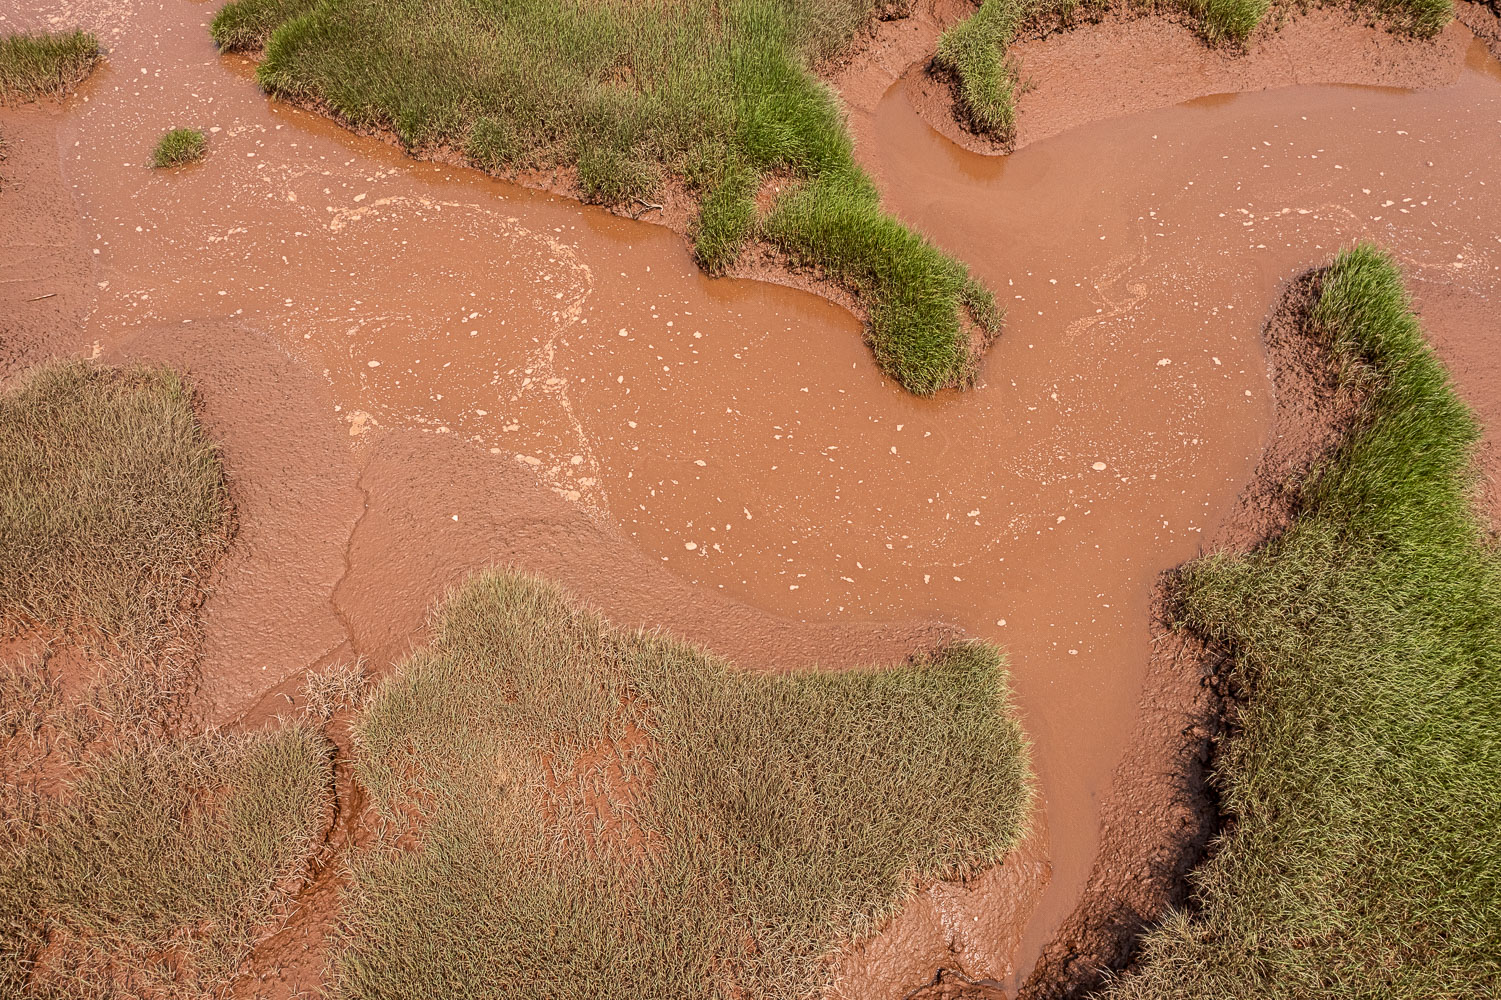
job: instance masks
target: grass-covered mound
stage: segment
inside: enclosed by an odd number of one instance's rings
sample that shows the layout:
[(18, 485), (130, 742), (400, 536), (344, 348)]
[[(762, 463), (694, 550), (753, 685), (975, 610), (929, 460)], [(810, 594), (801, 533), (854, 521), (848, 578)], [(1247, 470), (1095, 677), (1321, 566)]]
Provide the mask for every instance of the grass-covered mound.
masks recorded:
[(200, 130), (183, 128), (169, 131), (163, 135), (154, 148), (150, 158), (150, 165), (154, 168), (161, 168), (195, 162), (202, 158), (206, 150), (206, 138)]
[(100, 50), (95, 36), (81, 30), (63, 33), (31, 33), (0, 36), (0, 102), (30, 100), (46, 96), (60, 97), (89, 75), (99, 58)]
[(220, 993), (244, 956), (252, 934), (303, 874), (326, 822), (331, 796), (331, 745), (302, 722), (251, 736), (195, 732), (185, 724), (193, 682), (201, 579), (225, 546), (232, 527), (224, 473), (215, 447), (195, 417), (189, 386), (172, 370), (63, 361), (32, 369), (0, 394), (0, 639), (40, 637), (65, 654), (56, 670), (47, 648), (0, 661), (0, 996), (22, 998), (196, 997)]
[(1309, 327), (1366, 391), (1357, 426), (1329, 465), (1304, 484), (1300, 517), (1285, 535), (1247, 556), (1215, 556), (1190, 565), (1182, 581), (1187, 626), (1236, 650), (1235, 681), (1248, 694), (1217, 764), (1225, 811), (1233, 820), (1216, 854), (1196, 876), (1196, 913), (1174, 916), (1147, 938), (1140, 970), (1111, 990), (1117, 1000), (1244, 997), (1433, 1000), (1501, 996), (1501, 560), (1473, 509), (1476, 423), (1424, 341), (1394, 264), (1363, 245), (1340, 255), (1325, 275)]
[(0, 638), (35, 627), (74, 639), (84, 632), (98, 632), (119, 645), (151, 648), (193, 602), (203, 573), (223, 549), (230, 531), (230, 511), (223, 469), (216, 450), (194, 415), (190, 390), (178, 374), (163, 368), (101, 366), (70, 360), (33, 369), (0, 396)]
[[(982, 0), (976, 12), (944, 33), (935, 54), (935, 64), (953, 75), (956, 113), (976, 132), (1009, 144), (1015, 133), (1015, 103), (1020, 85), (1016, 63), (1006, 52), (1023, 26), (1055, 18), (1066, 24), (1080, 11), (1104, 11), (1108, 0)], [(1175, 0), (1165, 6), (1180, 8), (1197, 22), (1207, 42), (1242, 44), (1272, 9), (1275, 0)], [(1353, 6), (1371, 9), (1395, 31), (1429, 38), (1443, 29), (1453, 17), (1452, 0), (1354, 0)]]
[[(214, 18), (213, 37), (225, 49), (265, 49), (257, 79), (272, 93), (316, 105), (358, 129), (392, 129), (412, 151), (455, 151), (484, 169), (572, 167), (584, 197), (611, 204), (647, 196), (668, 178), (683, 178), (701, 198), (695, 248), (701, 264), (716, 274), (732, 266), (753, 236), (770, 242), (799, 264), (819, 270), (854, 294), (869, 314), (868, 338), (881, 367), (910, 390), (924, 394), (967, 381), (975, 371), (970, 325), (980, 339), (999, 324), (994, 300), (957, 262), (882, 211), (874, 185), (856, 163), (836, 98), (809, 69), (843, 50), (880, 7), (878, 0), (509, 0), (454, 0), (436, 5), (418, 0), (233, 0)], [(754, 199), (762, 181), (772, 174), (796, 180), (795, 190), (763, 213)]]
[(325, 826), (331, 779), (331, 744), (310, 725), (293, 723), (272, 731), (235, 737), (219, 734), (120, 746), (88, 760), (65, 805), (32, 832), (0, 836), (0, 994), (15, 998), (191, 997), (212, 994), (225, 985), (246, 953), (252, 933), (268, 918), (282, 894), (297, 884)]
[(343, 906), (345, 937), (334, 964), (336, 997), (420, 1000), (463, 996), (580, 998), (806, 997), (821, 983), (824, 956), (844, 939), (870, 931), (920, 883), (998, 861), (1019, 838), (1028, 806), (1026, 749), (1010, 711), (1000, 656), (987, 645), (957, 645), (928, 661), (884, 669), (755, 677), (664, 636), (615, 631), (552, 588), (522, 576), (496, 571), (472, 579), (450, 596), (434, 625), (433, 639), (376, 690), (356, 731), (356, 773), (383, 821), (381, 844), (357, 856)]

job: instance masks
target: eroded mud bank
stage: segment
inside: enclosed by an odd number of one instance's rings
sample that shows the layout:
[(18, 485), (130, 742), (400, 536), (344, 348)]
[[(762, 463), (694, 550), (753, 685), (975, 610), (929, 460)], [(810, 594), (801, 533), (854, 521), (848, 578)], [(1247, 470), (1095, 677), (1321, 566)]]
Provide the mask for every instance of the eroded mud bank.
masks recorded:
[[(850, 314), (805, 292), (700, 275), (676, 235), (450, 167), (424, 164), (257, 95), (246, 63), (213, 52), (201, 8), (166, 2), (28, 9), (22, 17), (82, 21), (111, 46), (108, 64), (68, 105), (0, 112), (20, 187), (0, 193), (6, 238), (7, 366), (61, 352), (158, 359), (186, 366), (204, 388), (208, 423), (224, 439), (245, 527), (209, 604), (203, 693), (218, 720), (255, 721), (286, 706), (307, 666), (362, 654), (379, 668), (414, 641), (426, 609), (467, 570), (507, 560), (562, 581), (620, 622), (664, 627), (756, 669), (894, 659), (962, 628), (1007, 647), (1047, 806), (1029, 847), (995, 874), (926, 892), (893, 937), (846, 958), (845, 992), (896, 998), (946, 964), (1016, 986), (1078, 898), (1096, 854), (1101, 808), (1137, 717), (1149, 655), (1148, 617), (1157, 573), (1198, 553), (1254, 468), (1270, 421), (1269, 380), (1257, 333), (1280, 280), (1361, 234), (1397, 249), (1453, 321), (1452, 340), (1483, 369), (1496, 285), (1495, 126), (1501, 106), (1491, 62), (1437, 46), (1459, 84), (1415, 93), (1318, 87), (1206, 101), (1080, 128), (1001, 160), (966, 153), (924, 124), (908, 86), (847, 88), (861, 151), (896, 210), (986, 277), (1010, 314), (974, 392), (916, 400), (879, 377)], [(209, 132), (208, 160), (174, 172), (148, 172), (142, 164), (157, 134), (179, 124)], [(875, 50), (892, 76), (911, 66), (900, 49)], [(316, 961), (276, 987), (312, 986)]]

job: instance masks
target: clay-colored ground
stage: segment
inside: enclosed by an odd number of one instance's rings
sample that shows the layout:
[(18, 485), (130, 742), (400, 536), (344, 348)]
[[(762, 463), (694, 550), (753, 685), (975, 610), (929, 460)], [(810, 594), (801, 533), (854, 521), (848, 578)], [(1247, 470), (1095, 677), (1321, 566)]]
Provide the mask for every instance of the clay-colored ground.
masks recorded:
[[(831, 668), (897, 658), (965, 630), (1008, 647), (1025, 722), (1036, 744), (1046, 810), (1028, 847), (994, 874), (925, 892), (887, 937), (848, 957), (847, 994), (899, 997), (945, 965), (1016, 986), (1080, 898), (1096, 856), (1140, 859), (1099, 824), (1143, 792), (1125, 778), (1142, 766), (1122, 753), (1196, 696), (1157, 695), (1148, 621), (1156, 573), (1196, 554), (1222, 522), (1254, 469), (1275, 409), (1258, 331), (1285, 278), (1361, 234), (1403, 251), (1428, 331), (1488, 427), (1501, 405), (1497, 358), (1494, 178), (1497, 74), (1458, 27), (1419, 47), (1309, 14), (1231, 60), (1166, 21), (1117, 21), (1022, 44), (1021, 153), (987, 161), (954, 146), (919, 73), (894, 89), (958, 11), (921, 6), (911, 19), (884, 23), (875, 41), (837, 75), (861, 154), (894, 209), (983, 274), (1012, 313), (974, 393), (927, 403), (901, 396), (871, 369), (849, 316), (802, 293), (701, 279), (673, 235), (442, 167), (426, 167), (256, 97), (244, 65), (212, 54), (196, 8), (86, 5), (67, 11), (113, 45), (107, 67), (67, 105), (0, 111), (8, 158), (0, 167), (0, 377), (55, 354), (171, 362), (197, 381), (209, 430), (221, 440), (242, 526), (205, 609), (203, 705), (218, 722), (257, 726), (291, 703), (305, 670), (362, 654), (377, 672), (419, 640), (425, 613), (448, 586), (477, 567), (507, 562), (562, 582), (619, 624), (662, 627), (751, 668), (815, 662)], [(281, 996), (316, 983), (333, 896), (327, 877), (246, 970), (241, 995)], [(175, 176), (146, 176), (135, 141), (188, 117), (211, 130), (208, 160)], [(1309, 89), (1167, 108), (1197, 95), (1329, 81), (1433, 87), (1413, 93)], [(1144, 74), (1123, 87), (1111, 66)], [(1166, 821), (1176, 805), (1153, 789)]]

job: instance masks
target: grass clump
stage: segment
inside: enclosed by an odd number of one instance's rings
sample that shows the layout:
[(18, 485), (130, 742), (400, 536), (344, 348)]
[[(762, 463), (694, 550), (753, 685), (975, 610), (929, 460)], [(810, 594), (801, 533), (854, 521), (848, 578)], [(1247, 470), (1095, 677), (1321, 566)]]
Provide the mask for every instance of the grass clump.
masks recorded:
[(198, 581), (225, 546), (231, 528), (225, 475), (216, 449), (194, 415), (190, 390), (179, 374), (163, 368), (101, 366), (68, 360), (33, 369), (0, 396), (0, 638), (37, 627), (71, 639), (95, 631), (120, 646), (151, 647), (199, 594)]
[[(1015, 135), (1015, 102), (1020, 89), (1016, 62), (1006, 53), (1017, 34), (1026, 25), (1054, 16), (1066, 24), (1080, 7), (1102, 9), (1103, 0), (983, 0), (976, 12), (943, 33), (933, 63), (953, 76), (956, 113), (973, 131), (1009, 145)], [(1242, 44), (1269, 13), (1274, 0), (1178, 0), (1179, 6), (1198, 22), (1208, 42)], [(1394, 30), (1427, 38), (1442, 30), (1453, 17), (1452, 0), (1356, 0), (1357, 5), (1371, 8)]]
[(232, 736), (213, 733), (192, 738), (122, 746), (91, 759), (73, 787), (70, 800), (36, 830), (0, 838), (0, 992), (15, 998), (200, 996), (226, 985), (248, 948), (252, 935), (303, 875), (325, 824), (332, 776), (330, 743), (306, 723), (293, 723), (269, 732)]
[(1395, 31), (1411, 34), (1420, 37), (1431, 37), (1442, 31), (1454, 18), (1453, 0), (1357, 0), (1357, 5), (1370, 8)]
[(1501, 995), (1501, 631), (1501, 560), (1472, 508), (1477, 425), (1424, 341), (1393, 262), (1367, 245), (1343, 252), (1325, 274), (1310, 326), (1365, 391), (1359, 421), (1334, 458), (1304, 485), (1300, 517), (1286, 534), (1252, 555), (1210, 557), (1189, 566), (1183, 581), (1187, 626), (1236, 650), (1235, 678), (1248, 695), (1238, 714), (1239, 730), (1221, 747), (1218, 777), (1232, 826), (1196, 879), (1198, 913), (1176, 915), (1147, 937), (1140, 972), (1119, 982), (1109, 995), (1120, 1000), (1337, 997), (1430, 1000)]
[(505, 571), (474, 576), (450, 596), (434, 624), (433, 639), (376, 690), (355, 730), (355, 768), (384, 824), (382, 842), (353, 858), (342, 943), (335, 953), (333, 995), (339, 998), (493, 996), (692, 998), (732, 995), (791, 998), (812, 995), (827, 973), (823, 959), (845, 938), (869, 933), (921, 883), (997, 862), (1018, 839), (1028, 807), (1026, 748), (1009, 708), (1000, 656), (987, 645), (957, 645), (916, 664), (840, 673), (743, 674), (691, 647), (658, 635), (617, 632), (548, 585)]
[(184, 128), (169, 131), (163, 135), (154, 148), (150, 158), (150, 165), (154, 168), (161, 168), (195, 162), (201, 159), (206, 151), (206, 138), (200, 130)]
[(31, 100), (46, 96), (60, 97), (88, 76), (100, 57), (100, 49), (96, 37), (79, 29), (71, 32), (0, 35), (0, 101)]
[[(837, 100), (811, 69), (843, 50), (880, 8), (879, 0), (680, 0), (676, 2), (533, 0), (455, 0), (438, 6), (414, 0), (232, 0), (213, 21), (213, 35), (223, 48), (265, 49), (257, 79), (272, 93), (317, 106), (356, 128), (391, 130), (413, 151), (458, 151), (486, 170), (571, 167), (585, 198), (610, 204), (648, 197), (669, 178), (682, 178), (700, 198), (695, 251), (705, 268), (717, 274), (733, 266), (750, 239), (764, 237), (799, 263), (841, 282), (872, 315), (868, 334), (884, 370), (920, 394), (965, 382), (973, 373), (970, 325), (995, 329), (995, 306), (960, 264), (882, 211), (874, 187), (856, 163)], [(775, 175), (797, 191), (762, 220), (755, 198), (762, 181)]]

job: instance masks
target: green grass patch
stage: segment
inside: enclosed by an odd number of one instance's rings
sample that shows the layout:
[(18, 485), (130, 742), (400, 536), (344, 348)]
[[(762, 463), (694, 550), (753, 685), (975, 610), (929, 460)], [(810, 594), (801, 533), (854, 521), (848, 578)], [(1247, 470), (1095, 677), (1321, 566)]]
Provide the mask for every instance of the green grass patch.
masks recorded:
[(183, 128), (169, 131), (163, 135), (154, 148), (150, 158), (150, 165), (154, 168), (164, 168), (198, 161), (205, 155), (207, 143), (204, 134), (196, 129)]
[(15, 998), (188, 997), (212, 994), (227, 983), (248, 948), (251, 936), (303, 875), (326, 822), (332, 778), (330, 743), (307, 723), (293, 723), (271, 732), (234, 736), (220, 734), (124, 746), (91, 759), (73, 788), (69, 801), (35, 831), (0, 833), (0, 993)]
[(1501, 645), (1501, 560), (1472, 507), (1477, 424), (1424, 340), (1393, 262), (1367, 245), (1341, 253), (1323, 278), (1309, 327), (1342, 364), (1342, 379), (1358, 380), (1365, 399), (1356, 427), (1333, 459), (1303, 485), (1303, 508), (1290, 531), (1252, 555), (1211, 557), (1189, 565), (1182, 581), (1187, 627), (1235, 649), (1235, 680), (1248, 695), (1238, 714), (1239, 730), (1221, 746), (1217, 774), (1232, 827), (1196, 878), (1197, 912), (1176, 915), (1147, 937), (1140, 972), (1121, 981), (1109, 994), (1119, 1000), (1322, 997), (1439, 1000), (1501, 995)]
[(60, 97), (88, 76), (100, 58), (100, 48), (94, 35), (80, 30), (70, 32), (0, 35), (0, 101), (31, 100), (46, 96)]
[(1010, 709), (1000, 654), (987, 645), (956, 645), (914, 664), (838, 673), (744, 674), (694, 648), (658, 635), (616, 631), (548, 585), (505, 571), (474, 576), (450, 596), (434, 623), (433, 639), (377, 688), (355, 730), (357, 778), (368, 790), (383, 827), (379, 844), (352, 858), (353, 879), (343, 898), (344, 938), (335, 955), (333, 996), (348, 999), (519, 995), (561, 998), (750, 996), (791, 998), (812, 995), (826, 974), (824, 957), (844, 940), (870, 932), (922, 883), (998, 862), (1021, 834), (1029, 803), (1026, 748)]
[[(684, 178), (701, 197), (695, 254), (715, 274), (732, 267), (746, 243), (759, 235), (845, 286), (873, 316), (868, 333), (884, 370), (915, 393), (963, 383), (973, 374), (970, 325), (994, 329), (998, 316), (990, 296), (970, 279), (963, 266), (882, 211), (876, 191), (856, 163), (837, 100), (811, 69), (844, 49), (877, 12), (878, 0), (681, 0), (677, 1), (459, 0), (436, 5), (413, 0), (234, 0), (214, 19), (213, 36), (224, 48), (265, 49), (257, 78), (269, 92), (319, 107), (355, 128), (391, 130), (413, 151), (457, 151), (485, 170), (573, 167), (584, 198), (610, 204), (648, 196), (669, 177)], [(767, 219), (759, 219), (754, 196), (763, 178), (786, 177), (797, 191)]]
[[(944, 32), (935, 54), (934, 63), (954, 76), (956, 114), (976, 132), (1009, 144), (1015, 135), (1015, 104), (1020, 88), (1018, 68), (1007, 52), (1021, 28), (1054, 17), (1067, 24), (1079, 9), (1102, 9), (1102, 0), (984, 0), (972, 15)], [(1209, 43), (1243, 43), (1271, 10), (1274, 0), (1180, 0), (1178, 5), (1195, 19)], [(1452, 0), (1356, 0), (1356, 5), (1374, 10), (1393, 30), (1427, 38), (1442, 30), (1453, 17)]]
[(1102, 0), (983, 0), (979, 8), (969, 17), (950, 28), (941, 37), (933, 60), (937, 66), (953, 75), (957, 115), (976, 132), (1009, 144), (1015, 136), (1015, 101), (1020, 88), (1015, 61), (1006, 54), (1018, 31), (1026, 24), (1053, 16), (1066, 25), (1079, 10), (1102, 7)]
[(136, 366), (115, 368), (68, 360), (33, 369), (0, 396), (0, 637), (37, 627), (72, 639), (95, 631), (118, 645), (150, 648), (196, 599), (200, 579), (223, 548), (230, 533), (230, 511), (223, 469), (215, 448), (194, 416), (191, 392), (181, 376), (169, 370)]

